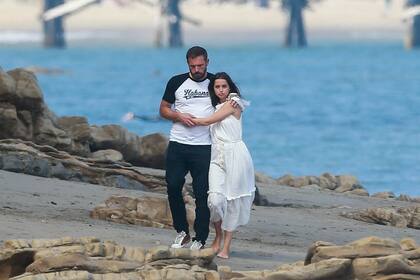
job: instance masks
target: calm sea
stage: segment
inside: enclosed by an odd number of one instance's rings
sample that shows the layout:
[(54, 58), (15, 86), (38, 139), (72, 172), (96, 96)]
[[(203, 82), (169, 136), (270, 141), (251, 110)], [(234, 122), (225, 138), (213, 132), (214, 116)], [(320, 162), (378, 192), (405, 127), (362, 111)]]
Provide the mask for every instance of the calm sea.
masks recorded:
[[(325, 172), (356, 175), (370, 193), (386, 190), (420, 196), (420, 51), (406, 51), (399, 42), (347, 43), (315, 44), (306, 49), (290, 50), (271, 45), (241, 47), (209, 48), (211, 72), (224, 71), (229, 72), (238, 84), (243, 94), (252, 104), (244, 115), (244, 138), (252, 154), (256, 169), (277, 178), (288, 173), (294, 175), (319, 175)], [(62, 75), (37, 75), (47, 103), (57, 115), (85, 115), (91, 124), (119, 124), (140, 135), (156, 132), (169, 133), (170, 122), (139, 121), (123, 123), (120, 118), (127, 112), (131, 111), (143, 116), (156, 116), (166, 81), (173, 74), (186, 72), (185, 49), (158, 49), (120, 44), (116, 46), (101, 46), (97, 45), (73, 46), (65, 50), (48, 50), (28, 45), (18, 45), (0, 46), (0, 66), (5, 70), (26, 66), (35, 66), (64, 70)]]

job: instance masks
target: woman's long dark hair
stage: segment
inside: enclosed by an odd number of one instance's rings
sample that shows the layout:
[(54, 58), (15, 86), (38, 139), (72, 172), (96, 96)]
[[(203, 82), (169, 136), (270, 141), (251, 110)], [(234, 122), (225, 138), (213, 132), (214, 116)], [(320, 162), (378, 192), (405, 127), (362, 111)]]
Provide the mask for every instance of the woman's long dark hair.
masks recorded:
[(229, 94), (230, 93), (237, 93), (239, 97), (241, 96), (238, 88), (229, 75), (225, 72), (219, 72), (214, 75), (210, 81), (208, 88), (211, 100), (213, 106), (216, 107), (216, 105), (220, 103), (220, 99), (216, 96), (214, 89), (215, 80), (217, 79), (221, 79), (226, 80), (229, 86), (230, 90)]

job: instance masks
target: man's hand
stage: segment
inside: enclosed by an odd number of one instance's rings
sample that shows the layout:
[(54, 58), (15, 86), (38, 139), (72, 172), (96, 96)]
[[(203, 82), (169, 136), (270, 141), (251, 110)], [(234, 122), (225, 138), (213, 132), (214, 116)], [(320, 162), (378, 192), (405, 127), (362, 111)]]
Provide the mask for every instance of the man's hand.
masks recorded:
[(186, 113), (183, 113), (177, 112), (177, 119), (176, 121), (180, 122), (186, 126), (188, 127), (192, 127), (196, 125), (193, 120), (194, 117), (190, 114)]

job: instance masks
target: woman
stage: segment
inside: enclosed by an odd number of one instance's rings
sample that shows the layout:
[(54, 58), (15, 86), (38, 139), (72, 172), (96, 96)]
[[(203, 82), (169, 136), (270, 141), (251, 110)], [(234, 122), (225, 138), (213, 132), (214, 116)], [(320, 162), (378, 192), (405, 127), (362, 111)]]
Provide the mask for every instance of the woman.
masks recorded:
[[(216, 108), (215, 113), (209, 117), (205, 118), (194, 118), (194, 124), (204, 126), (211, 125), (212, 148), (211, 153), (211, 159), (209, 175), (209, 191), (208, 204), (211, 214), (210, 220), (214, 224), (216, 235), (215, 239), (212, 245), (213, 250), (218, 253), (217, 257), (224, 258), (229, 258), (230, 249), (233, 233), (237, 227), (248, 223), (255, 190), (255, 181), (253, 164), (248, 149), (242, 141), (242, 132), (241, 115), (247, 102), (241, 99), (239, 91), (237, 87), (228, 74), (222, 72), (215, 74), (209, 85), (209, 91), (213, 106)], [(234, 107), (229, 100), (234, 100), (239, 106)], [(223, 248), (221, 248), (223, 238)]]

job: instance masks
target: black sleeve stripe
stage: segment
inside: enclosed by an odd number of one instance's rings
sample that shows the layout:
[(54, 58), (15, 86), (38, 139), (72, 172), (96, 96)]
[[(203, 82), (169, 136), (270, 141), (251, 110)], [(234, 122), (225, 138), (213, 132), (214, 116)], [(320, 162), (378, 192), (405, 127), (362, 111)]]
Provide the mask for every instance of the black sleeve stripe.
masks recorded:
[(184, 83), (184, 81), (188, 79), (189, 75), (190, 74), (186, 73), (184, 74), (178, 75), (171, 78), (168, 82), (162, 99), (172, 104), (175, 102), (175, 93), (178, 88)]

